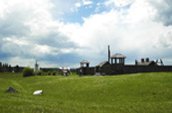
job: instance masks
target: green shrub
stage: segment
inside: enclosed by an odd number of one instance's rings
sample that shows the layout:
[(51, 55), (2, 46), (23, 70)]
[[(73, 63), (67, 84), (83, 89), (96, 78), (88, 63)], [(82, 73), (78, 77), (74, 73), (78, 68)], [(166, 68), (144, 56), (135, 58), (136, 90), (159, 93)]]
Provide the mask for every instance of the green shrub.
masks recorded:
[(42, 71), (39, 71), (35, 74), (38, 75), (42, 75)]
[(51, 75), (51, 71), (48, 71), (48, 75)]
[(56, 75), (56, 71), (53, 71), (52, 74), (54, 77)]
[(33, 68), (32, 70), (30, 67), (26, 67), (25, 69), (24, 67), (23, 73), (23, 77), (27, 77), (35, 75), (34, 74)]
[(43, 75), (43, 71), (41, 70), (38, 71), (33, 74), (38, 75), (40, 76)]

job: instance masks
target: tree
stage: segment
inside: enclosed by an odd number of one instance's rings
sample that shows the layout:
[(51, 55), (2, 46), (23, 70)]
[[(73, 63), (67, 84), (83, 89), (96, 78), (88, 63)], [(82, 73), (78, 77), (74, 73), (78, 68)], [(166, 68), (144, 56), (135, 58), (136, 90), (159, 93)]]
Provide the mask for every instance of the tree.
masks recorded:
[(0, 72), (2, 72), (2, 62), (0, 62)]
[(8, 72), (12, 72), (13, 70), (11, 65), (9, 65), (8, 68)]
[(16, 73), (20, 72), (20, 68), (17, 64), (14, 68), (14, 72)]
[(27, 77), (35, 75), (34, 74), (34, 70), (29, 67), (25, 67), (23, 71), (23, 77)]

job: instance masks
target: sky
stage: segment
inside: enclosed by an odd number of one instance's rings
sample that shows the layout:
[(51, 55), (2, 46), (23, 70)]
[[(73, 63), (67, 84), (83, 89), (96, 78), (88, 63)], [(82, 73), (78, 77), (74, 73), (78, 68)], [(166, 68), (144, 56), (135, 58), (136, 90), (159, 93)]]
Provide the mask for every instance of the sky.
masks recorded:
[(127, 64), (134, 64), (135, 60), (148, 57), (153, 60), (162, 59), (166, 65), (172, 64), (172, 0), (0, 0), (0, 61), (6, 63), (13, 65), (28, 66), (34, 66), (35, 60), (38, 60), (40, 67), (57, 67), (61, 66), (78, 67), (81, 60), (88, 60), (93, 66), (103, 61), (107, 60), (107, 48), (109, 44), (111, 48), (111, 54), (121, 53), (127, 56), (126, 61)]

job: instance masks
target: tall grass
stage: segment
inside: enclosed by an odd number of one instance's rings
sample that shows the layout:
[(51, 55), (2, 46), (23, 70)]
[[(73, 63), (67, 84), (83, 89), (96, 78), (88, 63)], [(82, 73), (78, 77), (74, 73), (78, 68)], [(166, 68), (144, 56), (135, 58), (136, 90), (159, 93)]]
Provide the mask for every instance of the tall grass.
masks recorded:
[[(0, 113), (172, 113), (172, 73), (143, 73), (126, 75), (118, 76), (88, 76), (84, 77), (72, 76), (65, 77), (59, 76), (38, 76), (23, 78), (21, 74), (1, 73), (0, 76)], [(14, 87), (19, 93), (11, 94), (5, 93), (5, 90), (10, 86)], [(37, 96), (32, 96), (32, 92), (39, 89), (43, 89), (43, 95)]]

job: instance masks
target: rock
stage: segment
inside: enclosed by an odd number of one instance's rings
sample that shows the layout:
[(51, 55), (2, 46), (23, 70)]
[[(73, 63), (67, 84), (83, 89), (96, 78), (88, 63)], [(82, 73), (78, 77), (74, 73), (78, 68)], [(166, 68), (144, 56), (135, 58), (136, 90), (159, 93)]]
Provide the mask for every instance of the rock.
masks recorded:
[(37, 90), (33, 92), (33, 95), (42, 95), (43, 94), (43, 90)]
[(10, 87), (5, 91), (8, 93), (16, 93), (17, 92), (16, 89), (12, 88), (14, 87)]

